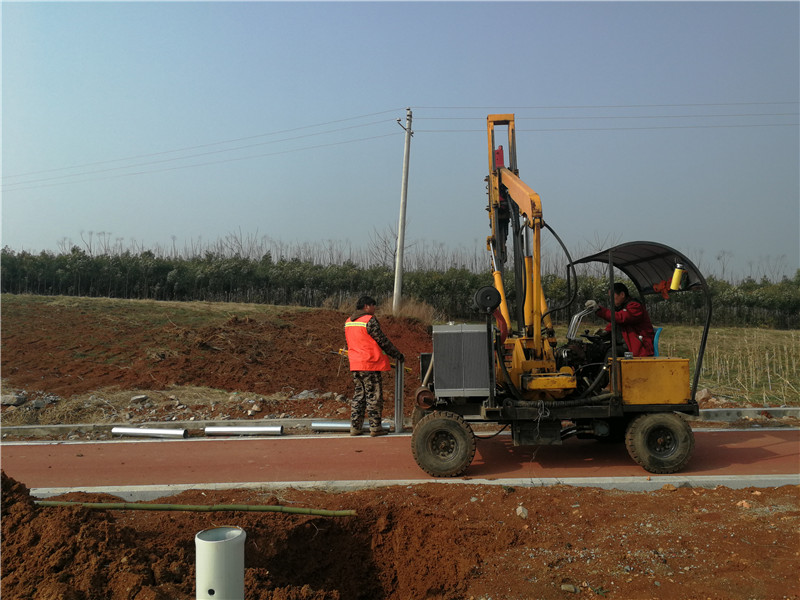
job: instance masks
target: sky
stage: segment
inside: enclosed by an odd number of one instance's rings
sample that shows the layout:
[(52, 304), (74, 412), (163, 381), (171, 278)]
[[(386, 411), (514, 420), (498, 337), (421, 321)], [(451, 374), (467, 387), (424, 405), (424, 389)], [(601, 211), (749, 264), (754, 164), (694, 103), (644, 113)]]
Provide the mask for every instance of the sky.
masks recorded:
[(405, 233), (406, 246), (486, 252), (487, 114), (513, 113), (516, 117), (518, 174), (541, 196), (544, 216), (576, 258), (624, 241), (650, 240), (676, 247), (707, 273), (725, 277), (794, 276), (800, 262), (800, 2), (12, 2), (2, 3), (2, 245), (17, 251), (54, 251), (100, 239), (135, 248), (200, 246), (230, 235), (295, 243), (367, 246), (396, 231), (400, 211), (406, 108), (413, 112)]

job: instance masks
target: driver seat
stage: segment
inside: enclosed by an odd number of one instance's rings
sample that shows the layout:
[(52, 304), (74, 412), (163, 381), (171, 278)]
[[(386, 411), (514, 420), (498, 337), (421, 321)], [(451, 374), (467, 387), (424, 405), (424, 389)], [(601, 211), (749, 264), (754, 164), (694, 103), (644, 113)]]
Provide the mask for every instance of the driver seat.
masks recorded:
[(658, 347), (660, 335), (662, 331), (663, 327), (658, 327), (654, 329), (654, 338), (653, 342), (654, 352), (654, 356), (657, 357), (659, 356), (659, 351)]

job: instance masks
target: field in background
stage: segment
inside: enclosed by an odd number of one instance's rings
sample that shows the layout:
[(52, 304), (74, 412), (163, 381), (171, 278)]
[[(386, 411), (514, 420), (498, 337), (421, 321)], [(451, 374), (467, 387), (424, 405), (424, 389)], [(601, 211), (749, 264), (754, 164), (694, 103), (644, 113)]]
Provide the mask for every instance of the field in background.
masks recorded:
[[(743, 405), (750, 404), (767, 406), (800, 405), (800, 331), (733, 327), (712, 327), (709, 332), (698, 389), (708, 388), (716, 398)], [(664, 325), (660, 336), (659, 345), (659, 355), (666, 357), (689, 358), (692, 377), (700, 346), (703, 327), (696, 326)], [(558, 327), (559, 343), (563, 340), (566, 328)], [(585, 328), (590, 326), (584, 321)], [(599, 320), (595, 325), (600, 326)]]
[[(710, 388), (716, 397), (729, 399), (737, 402), (779, 406), (785, 404), (800, 405), (800, 337), (800, 330), (775, 330), (755, 328), (712, 327), (709, 334), (698, 388)], [(670, 356), (691, 357), (694, 370), (694, 358), (699, 350), (702, 327), (667, 326), (662, 332), (659, 345), (661, 355)]]

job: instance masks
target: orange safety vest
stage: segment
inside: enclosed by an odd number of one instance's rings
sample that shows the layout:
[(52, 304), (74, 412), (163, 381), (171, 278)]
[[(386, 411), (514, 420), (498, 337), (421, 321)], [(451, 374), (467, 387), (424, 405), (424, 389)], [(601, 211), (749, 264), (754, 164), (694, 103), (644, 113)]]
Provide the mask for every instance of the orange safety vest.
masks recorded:
[(372, 316), (368, 314), (362, 316), (355, 320), (348, 319), (345, 324), (345, 335), (348, 348), (348, 354), (351, 371), (387, 371), (391, 369), (389, 357), (383, 352), (378, 344), (367, 331), (366, 326)]

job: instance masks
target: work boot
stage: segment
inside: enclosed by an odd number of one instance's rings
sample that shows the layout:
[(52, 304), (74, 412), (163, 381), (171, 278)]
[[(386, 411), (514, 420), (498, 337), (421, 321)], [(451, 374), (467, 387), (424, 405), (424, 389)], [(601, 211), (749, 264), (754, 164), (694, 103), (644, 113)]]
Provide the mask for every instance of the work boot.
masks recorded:
[(379, 429), (375, 430), (371, 430), (370, 432), (370, 436), (372, 437), (376, 437), (380, 436), (387, 435), (388, 432), (384, 429)]
[(363, 432), (362, 429), (351, 426), (350, 429), (350, 436), (357, 436), (362, 435)]

